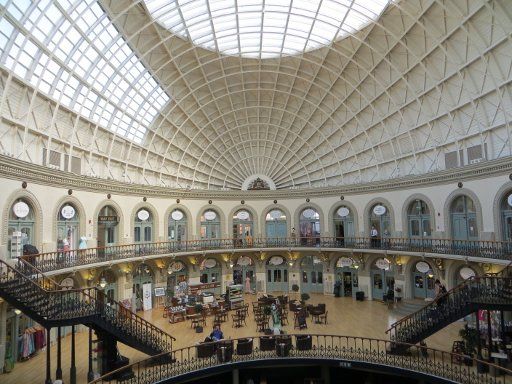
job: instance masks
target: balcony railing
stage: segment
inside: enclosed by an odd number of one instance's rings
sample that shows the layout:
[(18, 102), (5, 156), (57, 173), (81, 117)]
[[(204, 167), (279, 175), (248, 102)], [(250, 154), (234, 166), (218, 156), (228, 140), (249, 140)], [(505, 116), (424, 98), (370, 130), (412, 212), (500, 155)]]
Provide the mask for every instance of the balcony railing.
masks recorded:
[(512, 242), (488, 241), (474, 241), (426, 238), (422, 239), (406, 238), (334, 237), (317, 237), (293, 238), (255, 238), (250, 240), (234, 239), (216, 239), (141, 243), (65, 251), (59, 251), (44, 253), (36, 255), (25, 255), (23, 258), (44, 272), (85, 265), (101, 262), (109, 262), (144, 256), (175, 254), (203, 251), (250, 249), (283, 248), (320, 248), (356, 250), (363, 251), (387, 251), (414, 252), (438, 254), (446, 254), (502, 260), (511, 260), (512, 248)]
[[(396, 342), (375, 339), (335, 335), (302, 335), (277, 335), (271, 339), (259, 337), (228, 340), (191, 346), (149, 358), (109, 373), (89, 384), (112, 383), (120, 382), (126, 383), (149, 384), (159, 382), (177, 382), (186, 378), (206, 376), (211, 368), (215, 368), (217, 373), (224, 364), (227, 370), (245, 366), (253, 366), (262, 361), (272, 362), (276, 365), (285, 366), (299, 359), (329, 364), (333, 363), (339, 367), (361, 369), (378, 369), (384, 367), (406, 375), (417, 376), (428, 376), (459, 383), (492, 384), (509, 382), (512, 371), (487, 362), (474, 359), (466, 356), (415, 345), (408, 346), (409, 351), (405, 356), (388, 353)], [(484, 368), (477, 371), (477, 365)], [(161, 362), (165, 356), (166, 362)]]

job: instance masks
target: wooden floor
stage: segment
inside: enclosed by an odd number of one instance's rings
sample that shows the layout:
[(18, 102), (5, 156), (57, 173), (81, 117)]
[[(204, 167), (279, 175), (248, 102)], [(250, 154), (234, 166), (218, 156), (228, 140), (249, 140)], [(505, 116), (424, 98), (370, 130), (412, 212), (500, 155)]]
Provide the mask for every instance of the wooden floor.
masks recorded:
[[(368, 337), (372, 338), (389, 339), (385, 331), (397, 319), (384, 303), (373, 301), (358, 302), (350, 298), (336, 298), (328, 296), (312, 294), (308, 304), (326, 303), (328, 314), (328, 325), (314, 324), (309, 320), (307, 330), (298, 331), (293, 329), (293, 318), (290, 314), (291, 324), (282, 328), (288, 333), (306, 333), (331, 334)], [(177, 339), (174, 345), (175, 349), (188, 346), (204, 339), (211, 331), (213, 318), (209, 318), (205, 331), (201, 334), (196, 334), (190, 327), (190, 321), (171, 324), (162, 315), (162, 309), (156, 309), (138, 314), (165, 330)], [(42, 351), (28, 361), (16, 363), (12, 372), (0, 375), (0, 383), (5, 384), (32, 383), (44, 383), (45, 377), (46, 352)], [(463, 327), (464, 322), (455, 322), (426, 340), (429, 347), (450, 351), (453, 340), (459, 339), (458, 330)], [(87, 351), (87, 331), (76, 334), (76, 349), (77, 383), (86, 383), (86, 377), (88, 368)], [(240, 328), (233, 328), (230, 315), (228, 322), (223, 324), (222, 328), (225, 338), (232, 338), (261, 335), (256, 332), (256, 326), (250, 310), (250, 316), (247, 322), (247, 326)], [(62, 366), (64, 383), (69, 383), (70, 349), (71, 336), (63, 338), (62, 347)], [(133, 362), (143, 359), (147, 356), (133, 349), (120, 344), (121, 353)], [(56, 344), (51, 347), (52, 357), (52, 378), (55, 379)], [(256, 300), (254, 295), (246, 295), (245, 301), (249, 303)]]

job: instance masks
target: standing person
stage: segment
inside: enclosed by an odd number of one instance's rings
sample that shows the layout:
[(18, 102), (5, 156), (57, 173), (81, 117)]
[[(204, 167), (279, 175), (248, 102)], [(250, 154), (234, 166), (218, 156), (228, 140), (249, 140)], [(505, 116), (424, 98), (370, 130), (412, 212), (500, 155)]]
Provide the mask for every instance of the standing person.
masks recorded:
[(251, 293), (251, 279), (249, 275), (247, 275), (245, 279), (245, 292), (247, 293)]
[(437, 302), (438, 306), (439, 306), (443, 305), (446, 301), (447, 290), (445, 286), (438, 280), (440, 279), (436, 279), (435, 284), (435, 289)]
[(246, 234), (245, 238), (246, 238), (247, 247), (252, 247), (253, 243), (252, 238), (252, 236), (251, 236), (249, 231), (247, 231)]
[(374, 248), (377, 246), (378, 232), (375, 226), (373, 225), (372, 225), (370, 233), (371, 241), (371, 247)]

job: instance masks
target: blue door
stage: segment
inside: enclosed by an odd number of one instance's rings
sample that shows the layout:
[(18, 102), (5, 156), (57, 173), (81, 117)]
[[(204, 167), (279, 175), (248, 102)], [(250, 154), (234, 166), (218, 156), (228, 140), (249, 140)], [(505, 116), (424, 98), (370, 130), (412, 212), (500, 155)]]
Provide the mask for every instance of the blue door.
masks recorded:
[(358, 289), (358, 277), (357, 270), (353, 268), (347, 267), (339, 268), (339, 267), (335, 269), (336, 277), (336, 282), (340, 284), (340, 296), (345, 297), (355, 297), (355, 294)]
[(289, 289), (288, 284), (288, 271), (287, 267), (285, 263), (281, 265), (277, 266), (267, 266), (267, 285), (266, 290), (268, 293), (273, 292), (288, 292)]
[(305, 256), (301, 262), (301, 289), (302, 293), (323, 293), (323, 265), (322, 261), (315, 256)]
[(434, 278), (429, 276), (428, 274), (415, 271), (413, 276), (414, 292), (414, 298), (435, 298), (434, 282)]

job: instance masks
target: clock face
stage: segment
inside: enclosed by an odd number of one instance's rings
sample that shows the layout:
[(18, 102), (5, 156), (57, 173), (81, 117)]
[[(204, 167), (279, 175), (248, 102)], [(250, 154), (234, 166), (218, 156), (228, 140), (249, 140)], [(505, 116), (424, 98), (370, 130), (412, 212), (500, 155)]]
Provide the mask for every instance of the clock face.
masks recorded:
[(63, 279), (60, 284), (62, 287), (62, 289), (69, 290), (74, 288), (74, 280), (70, 277), (66, 277), (68, 278)]

